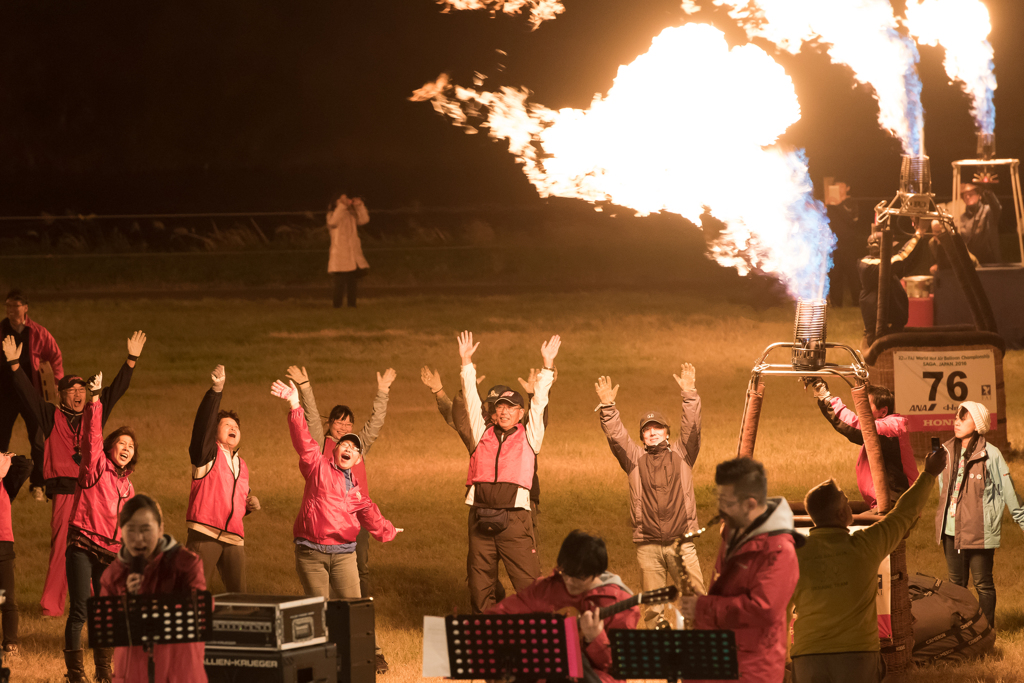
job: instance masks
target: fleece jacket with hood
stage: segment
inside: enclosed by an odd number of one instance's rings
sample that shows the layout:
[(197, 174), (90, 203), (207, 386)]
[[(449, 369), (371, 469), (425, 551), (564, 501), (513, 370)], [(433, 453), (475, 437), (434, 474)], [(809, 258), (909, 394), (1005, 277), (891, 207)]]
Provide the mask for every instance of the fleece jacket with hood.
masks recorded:
[(795, 531), (792, 511), (784, 498), (768, 498), (768, 509), (746, 529), (738, 530), (725, 527), (715, 566), (714, 579), (706, 596), (699, 597), (696, 604), (695, 628), (700, 629), (729, 629), (735, 632), (740, 680), (746, 683), (777, 683), (783, 680), (786, 657), (787, 624), (787, 608), (799, 578), (799, 569), (796, 548), (804, 544), (805, 539)]

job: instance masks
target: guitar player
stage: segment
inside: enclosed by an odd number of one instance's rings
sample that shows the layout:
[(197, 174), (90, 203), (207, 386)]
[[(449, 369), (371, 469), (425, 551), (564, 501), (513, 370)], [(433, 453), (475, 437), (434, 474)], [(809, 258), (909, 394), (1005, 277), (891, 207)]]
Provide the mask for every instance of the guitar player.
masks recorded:
[(557, 566), (553, 572), (536, 580), (533, 584), (496, 604), (485, 613), (496, 614), (552, 613), (570, 607), (580, 612), (580, 632), (583, 642), (584, 680), (590, 683), (609, 683), (615, 680), (609, 672), (612, 663), (610, 643), (606, 629), (634, 629), (640, 620), (640, 607), (633, 606), (601, 620), (596, 611), (630, 598), (632, 593), (616, 574), (608, 572), (607, 550), (603, 539), (575, 529), (563, 541), (557, 559)]

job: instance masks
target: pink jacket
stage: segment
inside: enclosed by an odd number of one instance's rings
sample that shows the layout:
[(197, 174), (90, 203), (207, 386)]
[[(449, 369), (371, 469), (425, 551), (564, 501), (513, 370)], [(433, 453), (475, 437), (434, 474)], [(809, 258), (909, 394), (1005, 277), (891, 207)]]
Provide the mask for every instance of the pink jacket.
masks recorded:
[[(197, 554), (180, 546), (169, 535), (165, 535), (156, 553), (144, 570), (140, 594), (179, 593), (206, 589), (202, 562)], [(208, 681), (203, 664), (205, 645), (200, 643), (162, 644), (154, 646), (155, 680), (161, 683), (204, 683)], [(148, 659), (142, 646), (116, 648), (114, 658), (114, 682), (128, 682), (148, 681), (147, 667)], [(130, 568), (130, 559), (122, 551), (106, 570), (101, 579), (101, 594), (105, 596), (126, 594), (126, 583)]]
[[(538, 579), (528, 587), (494, 605), (487, 613), (501, 614), (548, 613), (567, 607), (575, 607), (580, 613), (599, 607), (605, 607), (632, 597), (617, 575), (609, 573), (602, 574), (603, 584), (580, 595), (574, 596), (569, 594), (560, 575), (553, 573)], [(604, 620), (605, 630), (583, 649), (602, 683), (609, 683), (615, 680), (609, 672), (612, 662), (608, 629), (634, 629), (639, 621), (640, 616), (639, 607), (631, 607)]]
[(768, 518), (756, 528), (747, 533), (729, 553), (728, 539), (732, 532), (726, 528), (716, 561), (714, 577), (707, 596), (698, 597), (695, 623), (696, 629), (729, 629), (735, 632), (740, 680), (746, 683), (779, 683), (783, 680), (786, 657), (787, 607), (800, 575), (795, 546), (805, 540), (794, 537), (792, 512), (784, 499), (771, 498), (768, 505), (773, 507)]
[(83, 417), (82, 434), (82, 457), (72, 509), (70, 526), (78, 529), (99, 545), (113, 552), (120, 550), (120, 529), (118, 525), (118, 516), (124, 503), (135, 494), (130, 478), (132, 470), (119, 474), (115, 466), (104, 454), (101, 426), (102, 404), (99, 400), (86, 405)]
[(300, 471), (305, 480), (302, 504), (293, 528), (293, 536), (322, 545), (337, 545), (354, 542), (361, 527), (366, 527), (372, 536), (382, 542), (392, 541), (396, 535), (395, 526), (382, 516), (378, 507), (364, 493), (361, 483), (353, 476), (354, 487), (346, 491), (343, 471), (333, 464), (333, 449), (324, 453), (310, 435), (302, 409), (297, 407), (289, 413), (289, 426), (293, 446), (298, 454)]
[(37, 390), (42, 393), (41, 381), (38, 373), (42, 362), (50, 362), (55, 381), (59, 381), (64, 375), (61, 352), (55, 340), (46, 328), (33, 321), (26, 316), (26, 327), (31, 330), (28, 352), (33, 371), (34, 385)]

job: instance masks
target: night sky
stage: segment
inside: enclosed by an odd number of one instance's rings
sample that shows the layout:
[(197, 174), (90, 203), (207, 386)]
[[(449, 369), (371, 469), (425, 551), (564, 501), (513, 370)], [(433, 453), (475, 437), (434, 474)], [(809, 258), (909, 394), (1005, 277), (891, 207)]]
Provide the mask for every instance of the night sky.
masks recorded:
[[(454, 128), (427, 104), (406, 101), (410, 92), (447, 70), (458, 84), (471, 85), (475, 70), (487, 75), (486, 88), (528, 85), (535, 101), (549, 107), (587, 107), (594, 94), (608, 89), (619, 65), (632, 61), (663, 28), (687, 22), (677, 0), (565, 0), (566, 13), (531, 32), (526, 17), (492, 17), (484, 11), (443, 14), (431, 0), (268, 2), (232, 0), (199, 3), (7, 2), (0, 7), (0, 213), (218, 211), (322, 209), (333, 194), (343, 191), (364, 195), (371, 207), (531, 204), (539, 200), (502, 144)], [(825, 174), (847, 178), (859, 196), (892, 196), (898, 185), (900, 143), (878, 128), (876, 103), (864, 87), (856, 87), (848, 68), (829, 64), (826, 56), (807, 52), (796, 57), (775, 55), (794, 79), (803, 114), (783, 142), (806, 149), (816, 185)], [(944, 76), (939, 48), (921, 48), (927, 144), (938, 194), (949, 194), (950, 160), (974, 157), (975, 139), (966, 96)], [(986, 0), (992, 17), (996, 70), (997, 145), (1000, 157), (1023, 155), (1024, 70), (1024, 1)], [(746, 41), (724, 14), (699, 14), (692, 20), (713, 21), (735, 41)], [(693, 106), (701, 106), (701, 93), (694, 93)]]

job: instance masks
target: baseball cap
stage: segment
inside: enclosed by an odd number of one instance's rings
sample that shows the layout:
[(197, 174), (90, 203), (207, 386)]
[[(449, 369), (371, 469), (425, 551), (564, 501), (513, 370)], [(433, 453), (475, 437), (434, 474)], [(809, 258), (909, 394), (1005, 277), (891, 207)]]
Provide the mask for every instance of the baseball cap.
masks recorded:
[(58, 382), (58, 391), (62, 392), (70, 388), (76, 384), (84, 387), (88, 387), (87, 382), (82, 377), (75, 375), (66, 375)]
[(494, 402), (503, 393), (512, 389), (508, 386), (504, 385), (495, 385), (489, 389), (484, 402), (490, 403)]
[(360, 437), (354, 433), (349, 433), (344, 435), (339, 439), (337, 443), (339, 444), (345, 441), (349, 441), (353, 442), (356, 447), (362, 452), (362, 445)]
[(654, 423), (666, 427), (670, 426), (668, 422), (660, 412), (653, 411), (647, 413), (641, 418), (640, 425), (640, 432), (642, 433), (644, 429), (648, 424)]
[(508, 388), (493, 400), (494, 404), (506, 403), (523, 408), (525, 404), (522, 395), (518, 392)]

